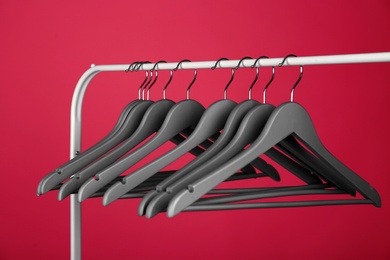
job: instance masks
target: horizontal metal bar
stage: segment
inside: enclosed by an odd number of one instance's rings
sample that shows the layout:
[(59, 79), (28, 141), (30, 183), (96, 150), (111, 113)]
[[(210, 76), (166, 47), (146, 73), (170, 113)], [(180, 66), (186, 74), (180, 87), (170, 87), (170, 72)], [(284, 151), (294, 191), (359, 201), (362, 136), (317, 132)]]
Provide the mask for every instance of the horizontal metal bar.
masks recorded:
[(208, 198), (203, 199), (198, 201), (193, 205), (199, 205), (216, 204), (236, 202), (268, 198), (282, 197), (291, 196), (314, 195), (329, 194), (345, 194), (346, 192), (341, 190), (311, 189), (303, 190), (305, 189), (299, 189), (289, 188), (291, 189), (263, 191), (261, 192), (244, 193), (231, 196), (224, 196)]
[(316, 184), (314, 185), (310, 185), (290, 186), (281, 186), (271, 187), (251, 188), (240, 188), (220, 189), (215, 189), (208, 192), (208, 194), (229, 194), (250, 193), (258, 192), (275, 191), (286, 190), (307, 189), (322, 189), (331, 188), (332, 186), (328, 184)]
[(223, 210), (228, 210), (247, 209), (270, 208), (282, 208), (295, 207), (318, 206), (345, 205), (368, 204), (373, 204), (373, 202), (369, 200), (357, 200), (354, 199), (350, 200), (324, 200), (308, 201), (286, 202), (268, 202), (256, 203), (234, 204), (227, 204), (205, 205), (194, 205), (187, 207), (184, 211), (202, 211)]
[[(381, 52), (377, 53), (350, 54), (334, 55), (315, 56), (295, 57), (291, 57), (287, 58), (283, 66), (316, 65), (344, 64), (363, 63), (369, 63), (390, 62), (390, 52)], [(216, 61), (197, 61), (193, 62), (182, 62), (178, 69), (209, 69), (216, 64)], [(130, 64), (119, 64), (115, 65), (94, 65), (89, 69), (97, 72), (106, 71), (124, 71), (129, 68)], [(256, 66), (261, 67), (278, 66), (282, 62), (284, 58), (272, 58), (266, 59), (260, 59), (256, 64)], [(237, 66), (240, 60), (223, 60), (218, 63), (217, 68), (233, 68)], [(178, 62), (170, 62), (168, 63), (158, 63), (155, 70), (172, 70), (178, 66)], [(252, 66), (257, 59), (246, 59), (240, 64), (240, 68), (247, 68)], [(150, 63), (148, 64), (143, 64), (138, 70), (151, 70), (155, 65), (155, 63)]]

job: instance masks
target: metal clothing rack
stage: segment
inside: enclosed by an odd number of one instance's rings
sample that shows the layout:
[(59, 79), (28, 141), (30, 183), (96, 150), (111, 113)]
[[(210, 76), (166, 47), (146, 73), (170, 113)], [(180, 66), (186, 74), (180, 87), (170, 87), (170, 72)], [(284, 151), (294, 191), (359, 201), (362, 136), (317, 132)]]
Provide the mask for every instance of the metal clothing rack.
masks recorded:
[[(70, 159), (76, 156), (81, 150), (82, 105), (85, 92), (92, 78), (101, 72), (125, 71), (129, 68), (129, 64), (109, 65), (101, 65), (95, 66), (93, 63), (90, 68), (82, 75), (77, 84), (73, 95), (71, 109), (71, 132)], [(390, 62), (390, 52), (381, 52), (379, 53), (349, 54), (343, 55), (312, 56), (300, 57), (289, 57), (284, 61), (283, 66), (323, 65), (338, 64), (371, 63)], [(71, 260), (77, 260), (81, 259), (81, 203), (78, 203), (77, 194), (72, 194), (70, 203), (71, 223)], [(209, 69), (215, 65), (217, 61), (201, 61), (199, 62), (187, 62), (180, 64), (179, 69)], [(257, 67), (265, 67), (276, 66), (283, 62), (284, 58), (259, 59), (255, 65)], [(217, 68), (234, 68), (239, 64), (239, 60), (225, 60), (219, 62)], [(158, 63), (155, 70), (173, 70), (178, 66), (178, 62), (172, 62), (170, 63)], [(246, 68), (251, 67), (256, 60), (254, 59), (247, 59), (242, 61), (239, 67)], [(138, 70), (150, 70), (154, 67), (155, 63), (148, 63), (139, 67)]]

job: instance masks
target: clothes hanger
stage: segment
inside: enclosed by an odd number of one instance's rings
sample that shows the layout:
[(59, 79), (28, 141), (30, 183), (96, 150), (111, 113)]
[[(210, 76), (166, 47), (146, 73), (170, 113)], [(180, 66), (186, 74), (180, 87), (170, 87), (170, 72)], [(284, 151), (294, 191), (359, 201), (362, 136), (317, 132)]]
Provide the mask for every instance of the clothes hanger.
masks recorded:
[[(75, 157), (44, 177), (40, 182), (37, 189), (37, 195), (43, 194), (54, 188), (54, 187), (68, 178), (92, 162), (124, 140), (131, 132), (131, 126), (132, 122), (130, 114), (133, 108), (142, 102), (139, 94), (139, 99), (131, 102), (125, 107), (114, 127), (106, 137), (85, 151), (79, 154)], [(151, 63), (147, 61), (145, 62), (133, 62), (126, 71), (134, 71), (139, 64)], [(140, 90), (146, 81), (147, 77), (146, 77), (139, 89)]]
[[(207, 192), (212, 189), (229, 176), (239, 167), (241, 163), (245, 163), (259, 156), (292, 134), (297, 139), (319, 159), (325, 164), (332, 168), (333, 172), (326, 172), (326, 176), (320, 176), (325, 179), (330, 180), (332, 184), (353, 196), (357, 190), (366, 200), (333, 200), (311, 201), (285, 202), (274, 202), (260, 203), (220, 205), (192, 206), (188, 210), (232, 209), (251, 208), (280, 207), (313, 206), (326, 205), (355, 204), (372, 204), (377, 207), (381, 207), (381, 200), (377, 191), (364, 180), (333, 156), (322, 144), (314, 128), (313, 124), (307, 111), (300, 105), (293, 101), (295, 88), (302, 77), (302, 66), (300, 66), (300, 76), (293, 88), (291, 92), (291, 102), (285, 103), (274, 109), (260, 132), (259, 136), (246, 150), (241, 152), (225, 163), (210, 173), (192, 183), (185, 189), (176, 194), (169, 204), (167, 210), (168, 217), (172, 217), (196, 201)], [(306, 192), (300, 191), (293, 195), (303, 194)], [(288, 194), (283, 193), (278, 196), (288, 196)]]
[[(230, 140), (230, 136), (236, 131), (235, 126), (239, 123), (242, 118), (240, 118), (242, 114), (242, 116), (252, 107), (258, 104), (258, 103), (252, 100), (240, 104), (234, 108), (229, 116), (225, 125), (224, 130), (219, 138), (215, 142), (213, 146), (206, 150), (203, 154), (199, 156), (179, 170), (157, 185), (156, 190), (151, 191), (145, 195), (139, 206), (139, 215), (141, 216), (145, 214), (146, 207), (153, 198), (158, 195), (162, 195), (162, 191), (170, 184), (181, 178), (181, 177), (202, 164), (215, 154)], [(237, 70), (240, 65), (242, 61), (251, 57), (244, 57), (239, 63), (235, 69)], [(275, 175), (274, 175), (277, 181), (279, 178), (279, 176), (275, 169)], [(220, 60), (211, 69), (215, 69), (215, 68)], [(257, 80), (257, 76), (255, 80), (252, 84), (252, 87)], [(227, 85), (228, 87), (232, 79), (231, 79)], [(226, 96), (226, 91), (224, 91), (224, 96)], [(234, 70), (233, 69), (232, 74), (233, 75)], [(166, 196), (168, 194), (163, 194)], [(227, 89), (225, 86), (225, 90)]]
[[(223, 131), (219, 138), (215, 142), (213, 146), (206, 150), (203, 154), (199, 156), (156, 186), (156, 190), (152, 190), (144, 196), (139, 206), (138, 214), (141, 216), (145, 214), (149, 218), (155, 215), (159, 212), (165, 210), (166, 206), (164, 203), (169, 201), (173, 194), (164, 192), (168, 186), (181, 178), (185, 174), (187, 174), (209, 160), (213, 156), (219, 152), (230, 140), (236, 131), (240, 122), (244, 116), (250, 109), (259, 104), (259, 103), (251, 99), (251, 91), (253, 86), (257, 80), (258, 76), (258, 71), (257, 69), (256, 77), (249, 89), (249, 100), (242, 102), (233, 109), (228, 118)], [(246, 57), (241, 60), (235, 69), (238, 69), (242, 61), (251, 57)], [(277, 176), (276, 180), (280, 180), (278, 173), (276, 172)], [(217, 64), (211, 69), (214, 69), (218, 63)], [(225, 91), (223, 96), (226, 96)], [(257, 59), (255, 63), (256, 65)], [(230, 80), (228, 84), (230, 84)]]
[[(224, 91), (224, 99), (213, 103), (203, 114), (193, 133), (182, 143), (163, 155), (132, 173), (132, 174), (125, 176), (121, 182), (117, 182), (108, 189), (103, 198), (103, 204), (107, 205), (119, 198), (155, 174), (160, 170), (179, 158), (191, 149), (211, 136), (221, 131), (226, 123), (230, 113), (237, 104), (232, 101), (227, 99), (227, 90), (234, 78), (234, 72), (238, 67), (232, 70), (232, 76)], [(271, 166), (265, 163), (266, 167), (262, 167), (263, 173), (270, 176), (276, 180), (280, 179), (276, 170)], [(244, 59), (250, 58), (251, 57), (246, 57), (240, 61), (239, 66)], [(267, 174), (268, 171), (272, 173)], [(220, 59), (215, 66), (219, 63)]]
[[(97, 172), (104, 169), (132, 148), (139, 140), (143, 140), (143, 137), (138, 136), (138, 138), (129, 138), (115, 150), (83, 169), (62, 185), (59, 191), (58, 196), (59, 200), (63, 200), (69, 195), (76, 192), (78, 188), (82, 185), (84, 181), (93, 176)], [(165, 105), (158, 102), (151, 107), (151, 101), (143, 101), (142, 103), (135, 107), (128, 118), (127, 122), (132, 128), (131, 130), (127, 129), (131, 135), (138, 126), (145, 113), (146, 109), (149, 109), (148, 116), (151, 112), (156, 117), (162, 120), (167, 110), (171, 106), (160, 109)], [(144, 84), (148, 78), (147, 76), (138, 91), (139, 98), (145, 98), (145, 92), (148, 92), (147, 98), (150, 96), (149, 92), (151, 88), (156, 81), (158, 76), (158, 73), (150, 86), (149, 84), (152, 80), (152, 72), (154, 67), (151, 71), (151, 76), (146, 84)], [(182, 133), (182, 135), (177, 135), (170, 140), (175, 144), (179, 144), (186, 139), (182, 136), (187, 136), (191, 133), (191, 129), (185, 129)], [(152, 123), (145, 123), (144, 126), (147, 130), (146, 132), (141, 129), (137, 130), (145, 135), (144, 136), (149, 134), (154, 129), (158, 128), (161, 124), (155, 124), (154, 128), (147, 125)], [(204, 150), (199, 147), (196, 147), (189, 152), (197, 156), (202, 153)], [(213, 143), (209, 141), (202, 143), (202, 147), (207, 148)], [(169, 81), (164, 88), (164, 97), (166, 97), (165, 92), (172, 78), (172, 73)], [(137, 72), (141, 64), (139, 64), (137, 68), (134, 68)], [(149, 116), (148, 119), (153, 120), (153, 116)], [(168, 104), (174, 103), (172, 101), (168, 101)], [(155, 64), (155, 66), (159, 63), (165, 61), (160, 61)], [(160, 122), (157, 119), (154, 123)], [(62, 179), (56, 183), (64, 181)], [(246, 170), (251, 170), (246, 167)]]
[[(128, 121), (132, 128), (129, 132), (130, 136), (121, 144), (109, 153), (92, 164), (75, 174), (75, 176), (63, 184), (59, 191), (58, 196), (59, 200), (62, 200), (71, 194), (76, 192), (86, 180), (94, 176), (98, 172), (104, 169), (117, 160), (161, 127), (163, 120), (169, 110), (174, 104), (174, 102), (170, 100), (164, 99), (154, 103), (150, 100), (144, 101), (136, 106), (131, 113)], [(160, 61), (156, 63), (151, 71), (151, 76), (147, 84), (143, 85), (139, 88), (139, 98), (145, 98), (145, 92), (147, 92), (147, 98), (150, 97), (149, 91), (156, 81), (158, 77), (157, 70), (155, 80), (149, 85), (151, 81), (153, 72), (158, 64), (166, 61)], [(170, 139), (176, 144), (178, 144), (185, 140), (184, 136), (178, 135)], [(196, 156), (205, 150), (197, 149), (190, 151)], [(187, 129), (182, 134), (186, 136), (192, 132)], [(165, 91), (171, 80), (171, 77), (169, 81), (164, 87)]]
[[(205, 109), (201, 104), (194, 100), (188, 99), (173, 105), (166, 116), (161, 127), (152, 138), (140, 147), (133, 151), (125, 157), (100, 172), (93, 178), (83, 184), (78, 193), (80, 202), (84, 200), (103, 187), (113, 179), (121, 174), (127, 169), (136, 163), (148, 154), (159, 147), (167, 141), (189, 127), (195, 127), (199, 121)], [(190, 89), (196, 78), (195, 76), (189, 87)]]
[[(153, 191), (148, 193), (141, 202), (139, 208), (139, 215), (143, 215), (146, 211), (146, 217), (151, 217), (157, 214), (157, 213), (165, 210), (168, 204), (169, 200), (173, 197), (175, 193), (184, 188), (193, 181), (210, 171), (230, 157), (239, 151), (236, 144), (234, 151), (230, 149), (226, 150), (224, 154), (217, 155), (217, 152), (221, 151), (233, 137), (237, 130), (239, 124), (246, 113), (242, 113), (240, 119), (233, 114), (231, 119), (236, 121), (229, 138), (221, 148), (215, 153), (210, 155), (210, 157), (216, 156), (192, 171), (191, 173), (186, 172), (186, 175), (178, 175), (178, 172), (174, 173), (161, 183), (158, 185), (156, 193)], [(265, 153), (272, 159), (304, 181), (309, 184), (323, 183), (323, 182), (304, 167), (291, 159), (292, 158), (296, 158), (292, 155), (288, 158), (273, 148)], [(261, 106), (261, 104), (252, 100), (252, 89), (258, 77), (258, 66), (256, 69), (256, 77), (249, 90), (249, 100), (244, 102), (239, 105), (245, 107), (248, 102), (253, 102), (252, 106), (245, 108), (248, 110), (254, 107)], [(274, 67), (271, 79), (267, 84), (263, 91), (263, 99), (265, 102), (265, 94), (267, 89), (274, 77)], [(254, 67), (261, 58), (267, 58), (269, 57), (262, 56), (256, 60), (252, 67)], [(228, 135), (229, 126), (226, 126), (223, 131)], [(168, 192), (164, 193), (161, 193), (157, 195), (158, 191), (162, 191), (164, 189)], [(247, 143), (243, 143), (245, 147)], [(210, 149), (205, 152), (206, 154)], [(216, 142), (214, 145), (218, 145)]]
[[(289, 156), (293, 160), (288, 160), (273, 148), (267, 151), (265, 154), (286, 169), (308, 184), (311, 185), (324, 183), (323, 181), (314, 174), (322, 173), (322, 176), (326, 176), (326, 172), (332, 172), (333, 170), (305, 149), (301, 147), (295, 139), (291, 137), (288, 137), (275, 146)], [(167, 187), (166, 190), (171, 193), (183, 188), (203, 175), (212, 170), (213, 164), (223, 163), (226, 160), (239, 152), (239, 147), (235, 141), (233, 146), (228, 147), (220, 154), (208, 162), (192, 172), (188, 174), (171, 185), (172, 187)], [(258, 136), (249, 137), (249, 135), (242, 135), (242, 134), (237, 137), (242, 139), (239, 143), (244, 144), (251, 138), (254, 138)], [(269, 85), (268, 83), (263, 92), (263, 98), (265, 102), (266, 92)], [(301, 74), (293, 89), (299, 82), (303, 74)], [(172, 179), (177, 173), (171, 175), (168, 179)], [(285, 58), (287, 58), (293, 55), (289, 55)], [(246, 140), (243, 143), (242, 140)], [(294, 163), (295, 160), (298, 163)]]
[[(120, 118), (112, 131), (104, 139), (94, 146), (60, 167), (54, 172), (46, 176), (40, 183), (38, 187), (38, 193), (42, 194), (50, 190), (55, 188), (55, 186), (61, 183), (76, 173), (108, 151), (117, 145), (134, 132), (139, 122), (145, 111), (152, 103), (150, 100), (141, 100), (141, 91), (151, 82), (152, 76), (152, 73), (150, 79), (147, 71), (145, 79), (139, 88), (139, 100), (134, 101), (129, 104), (122, 113)], [(82, 179), (72, 177), (60, 191), (59, 198), (60, 200), (72, 193), (80, 186), (80, 182)], [(137, 71), (141, 65), (150, 62), (137, 62), (130, 65), (129, 69), (126, 71)], [(177, 144), (186, 139), (179, 135), (170, 140)], [(197, 149), (190, 152), (198, 155), (205, 150)], [(188, 137), (189, 133), (185, 132), (184, 135)], [(148, 78), (150, 80), (145, 84)], [(97, 167), (102, 164), (96, 164)]]

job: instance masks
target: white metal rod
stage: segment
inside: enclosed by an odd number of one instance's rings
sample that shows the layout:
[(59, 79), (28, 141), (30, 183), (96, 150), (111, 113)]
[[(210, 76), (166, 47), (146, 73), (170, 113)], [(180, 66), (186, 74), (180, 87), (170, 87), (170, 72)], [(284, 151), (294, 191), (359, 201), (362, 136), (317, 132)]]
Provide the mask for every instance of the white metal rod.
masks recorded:
[[(126, 64), (118, 65), (93, 65), (82, 75), (77, 84), (72, 98), (71, 115), (71, 140), (70, 157), (73, 158), (77, 153), (81, 151), (81, 133), (82, 121), (81, 114), (84, 95), (89, 83), (96, 74), (105, 71), (124, 71), (128, 69), (130, 65)], [(315, 56), (299, 57), (289, 57), (282, 66), (314, 65), (337, 64), (368, 63), (390, 62), (390, 52), (382, 52), (380, 53), (350, 54), (342, 55)], [(71, 260), (81, 260), (81, 206), (75, 195), (71, 195)], [(178, 69), (209, 69), (215, 65), (216, 61), (201, 61), (199, 62), (183, 62)], [(262, 67), (277, 66), (282, 62), (284, 58), (272, 58), (268, 59), (260, 59), (255, 66)], [(221, 61), (216, 68), (235, 68), (240, 60), (230, 60), (228, 61)], [(178, 62), (160, 63), (155, 68), (159, 70), (173, 70), (178, 64)], [(240, 67), (251, 67), (256, 60), (247, 59), (242, 62)], [(138, 70), (151, 70), (155, 64), (151, 63), (142, 65)]]
[(81, 260), (81, 203), (78, 201), (77, 194), (72, 194), (71, 197), (71, 205), (70, 209), (71, 215), (71, 260)]
[[(390, 52), (382, 52), (380, 53), (350, 54), (338, 55), (317, 56), (295, 57), (289, 57), (282, 66), (314, 65), (337, 64), (367, 63), (390, 62)], [(178, 69), (209, 69), (215, 65), (216, 61), (199, 61), (197, 62), (183, 62)], [(99, 65), (92, 68), (97, 71), (124, 71), (129, 68), (130, 65), (126, 64), (119, 64), (115, 65)], [(261, 59), (257, 62), (256, 66), (262, 67), (277, 66), (282, 62), (284, 58), (272, 58), (268, 59)], [(217, 68), (232, 68), (236, 67), (240, 60), (230, 60), (226, 61), (224, 60), (219, 62)], [(178, 64), (178, 62), (172, 62), (170, 63), (159, 63), (155, 68), (159, 70), (173, 70)], [(246, 59), (241, 63), (240, 67), (248, 67), (252, 66), (256, 59)], [(151, 70), (156, 63), (149, 63), (141, 66), (138, 70)]]

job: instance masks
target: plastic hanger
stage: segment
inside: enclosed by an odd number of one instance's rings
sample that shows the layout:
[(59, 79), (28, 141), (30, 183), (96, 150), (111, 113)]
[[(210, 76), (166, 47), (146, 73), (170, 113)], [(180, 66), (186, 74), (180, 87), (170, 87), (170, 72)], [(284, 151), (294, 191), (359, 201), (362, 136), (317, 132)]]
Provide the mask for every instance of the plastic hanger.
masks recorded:
[[(194, 100), (187, 99), (172, 106), (167, 115), (161, 127), (151, 139), (128, 155), (102, 171), (95, 175), (95, 178), (93, 178), (83, 184), (79, 191), (79, 201), (81, 202), (103, 187), (113, 179), (121, 174), (127, 169), (136, 163), (148, 154), (159, 147), (167, 141), (189, 127), (195, 127), (198, 123), (205, 109), (201, 104)], [(191, 87), (196, 77), (195, 76), (188, 89)]]
[[(131, 133), (132, 122), (130, 114), (133, 108), (144, 101), (139, 99), (133, 101), (126, 106), (122, 112), (117, 122), (108, 135), (96, 144), (59, 167), (54, 171), (43, 178), (39, 184), (37, 190), (37, 194), (40, 195), (45, 193), (52, 189), (57, 185), (65, 180), (101, 156), (124, 140)], [(129, 67), (127, 71), (134, 71), (139, 64), (149, 63), (151, 62), (134, 62)], [(139, 88), (139, 94), (147, 79), (145, 76), (145, 79)]]
[[(248, 143), (250, 139), (243, 139), (238, 143), (225, 151), (225, 153), (217, 154), (231, 140), (243, 118), (249, 110), (262, 105), (256, 101), (252, 100), (252, 89), (258, 77), (258, 68), (256, 68), (256, 77), (249, 89), (249, 100), (242, 103), (235, 108), (232, 113), (230, 119), (225, 127), (220, 139), (215, 142), (213, 146), (195, 160), (201, 160), (207, 153), (211, 158), (208, 162), (203, 161), (201, 165), (197, 168), (193, 167), (188, 171), (184, 171), (187, 175), (181, 174), (181, 170), (173, 174), (157, 186), (157, 191), (151, 191), (142, 200), (139, 207), (139, 215), (146, 214), (149, 218), (166, 209), (169, 201), (177, 191), (184, 188), (194, 180), (212, 170), (239, 151)], [(267, 155), (287, 169), (293, 172), (300, 178), (309, 183), (321, 183), (321, 180), (314, 176), (307, 170), (300, 165), (271, 148), (267, 153)], [(271, 83), (274, 77), (274, 68), (272, 77), (264, 89), (263, 100), (265, 100), (265, 93), (268, 87)], [(268, 57), (263, 56), (256, 60), (253, 66), (255, 66), (259, 59)], [(157, 195), (158, 191), (164, 190), (165, 188), (167, 192), (162, 192)], [(215, 152), (211, 153), (211, 148), (216, 148)], [(246, 133), (240, 135), (249, 137)], [(281, 177), (273, 178), (278, 181)], [(269, 104), (269, 109), (274, 109)], [(193, 171), (189, 173), (192, 169)]]
[[(74, 175), (74, 177), (65, 182), (60, 189), (58, 195), (59, 200), (62, 200), (71, 194), (77, 191), (85, 181), (94, 176), (98, 172), (105, 169), (149, 136), (158, 130), (161, 126), (163, 121), (169, 110), (174, 104), (174, 102), (170, 100), (164, 99), (154, 103), (148, 100), (141, 103), (134, 107), (128, 118), (128, 123), (131, 129), (125, 129), (129, 131), (130, 135), (125, 141), (109, 153)], [(145, 98), (145, 91), (149, 92), (150, 89), (156, 81), (158, 77), (157, 71), (156, 76), (151, 85), (147, 88), (148, 84), (151, 82), (151, 77), (147, 84), (143, 87), (142, 98)], [(180, 135), (177, 135), (171, 139), (177, 145), (186, 139)], [(196, 149), (191, 151), (194, 155), (198, 155), (205, 150)], [(188, 129), (185, 129), (182, 134), (187, 136), (192, 132)], [(162, 61), (158, 61), (150, 72), (152, 73), (157, 65)], [(171, 81), (171, 77), (169, 82), (164, 86), (164, 92)], [(139, 98), (141, 94), (139, 90)], [(149, 93), (146, 97), (149, 98)], [(206, 146), (208, 144), (202, 144)]]
[[(107, 205), (125, 194), (152, 176), (160, 170), (174, 161), (186, 153), (191, 149), (208, 138), (221, 130), (222, 130), (231, 111), (236, 105), (236, 103), (230, 100), (226, 99), (227, 88), (228, 88), (234, 77), (234, 69), (232, 69), (232, 77), (225, 88), (224, 95), (224, 99), (213, 103), (203, 114), (195, 130), (185, 141), (168, 152), (129, 175), (125, 176), (122, 181), (116, 183), (108, 189), (103, 198), (103, 204)], [(279, 180), (279, 176), (275, 169), (267, 165), (267, 168), (261, 167), (267, 171), (271, 168), (271, 176)]]
[[(135, 100), (128, 105), (123, 111), (113, 130), (100, 142), (60, 167), (55, 171), (49, 174), (43, 178), (38, 186), (38, 194), (42, 194), (54, 188), (61, 183), (81, 170), (104, 154), (116, 146), (133, 133), (138, 125), (139, 119), (143, 116), (145, 111), (153, 102), (148, 100)], [(74, 192), (81, 185), (80, 183), (83, 178), (72, 178), (60, 189), (59, 199), (63, 199), (68, 195)], [(152, 79), (152, 73), (150, 78), (147, 71), (145, 79), (139, 88), (139, 98), (141, 98), (141, 91), (148, 86)], [(136, 62), (131, 65), (127, 71), (138, 71), (140, 65), (149, 62)], [(185, 140), (180, 134), (170, 140), (176, 144), (178, 144)], [(194, 155), (198, 155), (205, 150), (197, 148), (191, 151)], [(99, 163), (85, 171), (87, 171), (99, 169), (100, 166), (105, 164)], [(183, 132), (183, 136), (187, 136), (192, 132), (187, 130)], [(145, 83), (149, 77), (149, 81), (145, 84)], [(211, 145), (205, 143), (204, 146)], [(79, 177), (80, 173), (76, 176)]]
[[(326, 172), (326, 176), (320, 176), (325, 179), (329, 180), (338, 188), (348, 192), (353, 196), (356, 190), (361, 193), (367, 200), (336, 200), (314, 201), (284, 202), (243, 204), (230, 205), (222, 205), (215, 207), (208, 205), (204, 207), (195, 206), (190, 209), (205, 210), (206, 208), (221, 209), (256, 208), (269, 207), (285, 207), (346, 204), (371, 203), (380, 208), (381, 204), (380, 197), (376, 190), (364, 180), (334, 157), (323, 145), (318, 137), (308, 113), (301, 105), (293, 102), (294, 92), (295, 88), (300, 80), (302, 75), (302, 66), (300, 66), (300, 77), (294, 86), (291, 93), (291, 102), (282, 104), (273, 111), (264, 125), (257, 139), (253, 142), (249, 148), (241, 152), (225, 163), (210, 173), (192, 183), (185, 189), (176, 194), (169, 204), (167, 210), (167, 215), (171, 217), (177, 214), (196, 201), (228, 177), (232, 175), (236, 169), (239, 169), (240, 165), (249, 162), (264, 153), (272, 147), (279, 143), (287, 137), (292, 135), (308, 148), (320, 160), (335, 171), (330, 172)], [(304, 194), (304, 190), (299, 193)]]
[[(150, 217), (165, 209), (161, 200), (169, 201), (171, 195), (164, 192), (167, 187), (179, 179), (184, 175), (190, 172), (207, 161), (209, 159), (221, 150), (229, 141), (236, 131), (239, 124), (244, 116), (250, 109), (259, 104), (257, 101), (249, 100), (241, 103), (234, 108), (230, 114), (224, 127), (224, 129), (221, 135), (209, 149), (179, 170), (157, 185), (156, 190), (153, 190), (146, 194), (140, 203), (138, 212), (140, 216), (145, 215), (147, 205), (150, 211), (155, 213), (146, 215)], [(257, 72), (256, 77), (249, 90), (251, 93), (252, 88), (258, 77), (258, 69)], [(242, 61), (250, 57), (244, 57), (239, 63), (235, 69), (238, 69)], [(220, 59), (212, 69), (214, 69), (221, 59)], [(231, 78), (227, 86), (228, 87), (233, 78)], [(276, 178), (280, 177), (279, 176), (276, 171)], [(152, 205), (148, 206), (151, 201), (153, 201)], [(249, 94), (250, 100), (251, 98), (251, 94)], [(224, 90), (224, 96), (226, 96), (225, 92)]]

